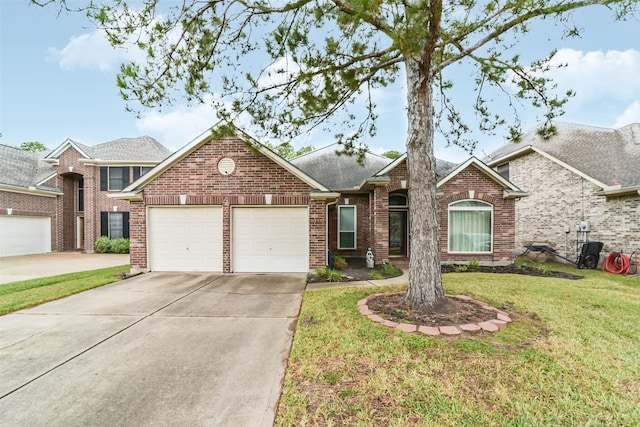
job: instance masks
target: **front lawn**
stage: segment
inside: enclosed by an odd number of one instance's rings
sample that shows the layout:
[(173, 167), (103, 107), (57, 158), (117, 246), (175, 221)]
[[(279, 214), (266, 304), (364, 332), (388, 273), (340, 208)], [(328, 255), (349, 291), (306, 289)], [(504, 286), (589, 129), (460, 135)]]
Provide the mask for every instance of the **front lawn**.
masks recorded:
[(1, 315), (64, 297), (69, 295), (114, 282), (120, 279), (119, 272), (129, 272), (129, 265), (108, 268), (67, 274), (43, 278), (9, 283), (0, 285), (0, 315)]
[(367, 295), (404, 288), (341, 288), (306, 292), (296, 331), (278, 412), (277, 425), (378, 426), (559, 426), (638, 426), (640, 422), (640, 279), (612, 275), (590, 270), (566, 270), (586, 276), (582, 281), (506, 274), (452, 273), (443, 275), (446, 293), (470, 295), (508, 312), (515, 321), (499, 332), (455, 339), (434, 338), (392, 330), (371, 321), (359, 313), (356, 303)]

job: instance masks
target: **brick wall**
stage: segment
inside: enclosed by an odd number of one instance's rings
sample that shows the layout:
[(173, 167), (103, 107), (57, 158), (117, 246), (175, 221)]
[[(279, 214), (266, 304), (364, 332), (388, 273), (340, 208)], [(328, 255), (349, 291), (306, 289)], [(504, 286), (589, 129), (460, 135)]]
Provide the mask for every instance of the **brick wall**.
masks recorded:
[[(326, 240), (324, 231), (325, 215), (325, 201), (310, 200), (310, 186), (291, 173), (258, 152), (247, 147), (241, 139), (228, 137), (217, 141), (207, 142), (144, 187), (144, 202), (131, 202), (130, 211), (130, 228), (132, 244), (130, 257), (132, 268), (142, 270), (147, 269), (146, 236), (146, 206), (179, 205), (179, 195), (186, 195), (186, 205), (223, 205), (223, 267), (225, 272), (229, 272), (231, 267), (231, 227), (231, 207), (239, 205), (259, 206), (266, 205), (265, 194), (272, 194), (271, 206), (309, 206), (309, 265), (312, 269), (325, 265)], [(235, 170), (227, 176), (218, 172), (218, 162), (224, 158), (232, 158), (235, 163)]]
[[(368, 194), (342, 194), (337, 204), (330, 207), (329, 226), (329, 247), (334, 255), (345, 257), (362, 257), (366, 255), (367, 250), (373, 243), (371, 239), (370, 199)], [(338, 249), (338, 206), (356, 206), (356, 249)]]
[(529, 244), (542, 244), (551, 246), (561, 254), (571, 259), (576, 259), (576, 251), (580, 246), (575, 228), (580, 221), (586, 220), (590, 222), (591, 230), (588, 234), (589, 241), (600, 241), (604, 243), (601, 258), (612, 251), (629, 250), (640, 246), (640, 196), (604, 197), (595, 195), (601, 188), (552, 161), (535, 152), (510, 161), (510, 180), (531, 195), (516, 202), (516, 247), (520, 249)]
[[(503, 187), (474, 166), (469, 166), (443, 185), (440, 190), (444, 194), (438, 198), (438, 202), (440, 229), (441, 257), (442, 262), (452, 262), (476, 260), (481, 262), (498, 263), (509, 263), (514, 260), (516, 251), (515, 246), (515, 200), (503, 198)], [(454, 202), (468, 199), (473, 199), (483, 201), (493, 206), (493, 252), (489, 254), (478, 254), (474, 253), (464, 254), (449, 254), (448, 249), (448, 205)]]

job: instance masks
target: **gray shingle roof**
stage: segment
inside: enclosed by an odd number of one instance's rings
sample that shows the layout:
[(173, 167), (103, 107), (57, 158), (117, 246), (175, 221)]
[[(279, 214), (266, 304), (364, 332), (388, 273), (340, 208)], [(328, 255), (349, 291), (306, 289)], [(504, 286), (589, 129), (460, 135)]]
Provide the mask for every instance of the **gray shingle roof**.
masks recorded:
[[(335, 154), (341, 147), (337, 144), (333, 144), (291, 160), (292, 164), (329, 188), (336, 191), (358, 189), (366, 179), (373, 177), (393, 161), (389, 158), (370, 153), (365, 154), (365, 165), (359, 165), (355, 157)], [(436, 174), (439, 178), (444, 176), (457, 165), (437, 159), (436, 164)]]
[(163, 146), (156, 140), (148, 136), (133, 138), (123, 138), (107, 142), (90, 147), (73, 142), (80, 148), (84, 150), (91, 158), (95, 159), (113, 161), (149, 161), (160, 162), (173, 153)]
[(310, 176), (332, 190), (352, 190), (360, 187), (364, 180), (373, 176), (377, 172), (385, 167), (391, 160), (387, 158), (370, 153), (365, 154), (365, 161), (363, 165), (359, 165), (355, 156), (339, 155), (335, 153), (341, 148), (338, 144), (333, 144), (328, 146), (303, 155), (292, 160), (291, 163)]
[(18, 148), (0, 144), (0, 183), (2, 184), (26, 188), (31, 187), (36, 187), (40, 189), (52, 191), (58, 191), (54, 188), (49, 186), (36, 186), (36, 184), (54, 173), (52, 166), (42, 160), (46, 152), (34, 153), (25, 151)]
[(533, 146), (558, 159), (575, 169), (607, 185), (614, 185), (618, 182), (623, 188), (640, 185), (640, 123), (636, 123), (617, 129), (611, 129), (561, 122), (555, 122), (558, 133), (550, 139), (545, 141), (537, 133), (537, 128), (524, 134), (521, 141), (517, 143), (508, 143), (491, 154), (491, 162), (495, 165), (496, 160), (529, 146)]
[(30, 153), (10, 146), (0, 144), (0, 183), (24, 188), (33, 187), (44, 190), (55, 191), (60, 191), (54, 187), (43, 185), (37, 187), (37, 183), (56, 173), (50, 163), (43, 161), (45, 157), (49, 158), (68, 143), (72, 143), (81, 150), (91, 159), (106, 161), (121, 161), (133, 163), (138, 162), (159, 162), (173, 153), (151, 137), (144, 136), (136, 138), (123, 138), (107, 142), (94, 146), (87, 146), (74, 141), (68, 140), (51, 152)]

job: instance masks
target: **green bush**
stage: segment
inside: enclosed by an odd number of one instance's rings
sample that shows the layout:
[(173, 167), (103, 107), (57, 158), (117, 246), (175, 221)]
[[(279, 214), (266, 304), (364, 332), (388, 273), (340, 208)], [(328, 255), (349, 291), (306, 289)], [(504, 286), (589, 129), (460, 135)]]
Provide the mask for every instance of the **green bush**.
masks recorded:
[(348, 265), (347, 261), (342, 257), (338, 256), (334, 256), (333, 260), (333, 264), (334, 268), (340, 270), (345, 269)]
[(129, 239), (120, 238), (112, 240), (105, 236), (102, 236), (97, 239), (94, 245), (94, 249), (96, 253), (108, 253), (125, 254), (129, 253), (130, 249), (130, 243)]
[(386, 277), (396, 276), (400, 274), (400, 270), (396, 267), (389, 263), (385, 263), (384, 265), (383, 263), (383, 272)]
[(106, 236), (102, 236), (97, 239), (94, 245), (94, 249), (96, 253), (107, 253), (112, 251), (111, 244), (111, 240), (107, 237)]
[(129, 253), (130, 249), (130, 243), (129, 239), (121, 238), (120, 239), (116, 239), (111, 241), (111, 251), (117, 254), (125, 254)]

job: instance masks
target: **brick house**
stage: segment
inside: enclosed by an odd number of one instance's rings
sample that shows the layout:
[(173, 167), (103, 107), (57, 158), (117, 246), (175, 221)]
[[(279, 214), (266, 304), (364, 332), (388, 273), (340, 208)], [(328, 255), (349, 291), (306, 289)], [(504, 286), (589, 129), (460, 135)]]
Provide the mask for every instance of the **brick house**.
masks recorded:
[(601, 258), (610, 252), (623, 250), (627, 252), (640, 246), (640, 124), (636, 123), (617, 129), (610, 129), (560, 122), (556, 124), (558, 134), (545, 142), (534, 129), (525, 134), (520, 142), (507, 144), (491, 154), (491, 158), (487, 163), (512, 182), (529, 193), (529, 197), (516, 201), (516, 246), (521, 250), (526, 245), (548, 245), (569, 259), (577, 258), (584, 241), (598, 241), (604, 244)]
[(108, 194), (118, 192), (169, 155), (171, 152), (150, 137), (119, 139), (90, 147), (68, 139), (49, 153), (31, 153), (0, 144), (0, 158), (3, 166), (0, 170), (0, 256), (24, 255), (54, 251), (81, 250), (92, 252), (95, 241), (99, 236), (107, 236), (112, 238), (129, 237), (129, 202), (109, 198)]
[[(329, 147), (288, 162), (261, 144), (238, 131), (236, 136), (216, 139), (211, 132), (206, 132), (163, 161), (141, 178), (110, 198), (129, 201), (132, 271), (305, 272), (327, 264), (327, 249), (346, 256), (364, 256), (368, 247), (372, 248), (377, 263), (408, 255), (408, 179), (405, 155), (393, 161), (371, 154), (366, 155), (364, 166), (359, 166), (354, 158), (335, 155), (335, 147)], [(527, 195), (477, 159), (473, 157), (457, 167), (441, 161), (438, 166), (442, 253), (443, 262), (480, 261), (484, 263), (511, 263), (515, 257), (514, 234), (514, 199)]]

